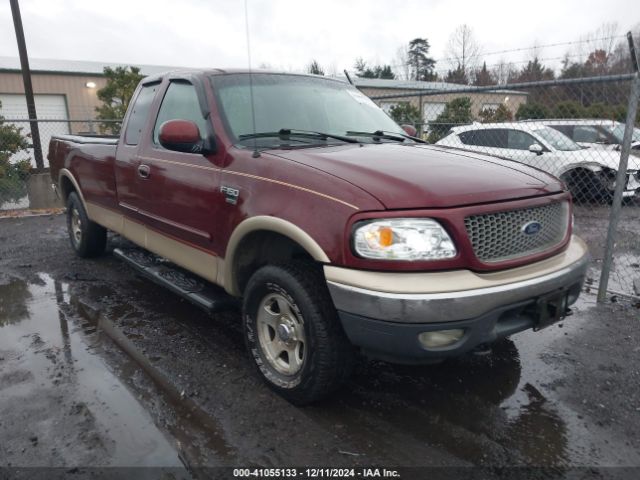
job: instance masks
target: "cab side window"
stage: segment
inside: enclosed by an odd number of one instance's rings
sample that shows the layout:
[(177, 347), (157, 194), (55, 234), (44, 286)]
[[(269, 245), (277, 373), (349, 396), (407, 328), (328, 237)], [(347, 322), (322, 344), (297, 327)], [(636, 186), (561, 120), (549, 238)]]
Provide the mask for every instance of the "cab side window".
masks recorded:
[(161, 104), (155, 124), (153, 134), (153, 142), (159, 146), (159, 135), (160, 129), (163, 123), (169, 120), (186, 120), (194, 122), (199, 128), (201, 139), (207, 132), (206, 121), (203, 117), (198, 100), (197, 94), (194, 86), (186, 81), (175, 81), (170, 83)]
[(124, 138), (127, 145), (138, 145), (142, 130), (146, 123), (150, 108), (154, 98), (158, 85), (157, 83), (149, 85), (143, 85), (136, 98), (133, 104), (131, 112), (128, 119)]

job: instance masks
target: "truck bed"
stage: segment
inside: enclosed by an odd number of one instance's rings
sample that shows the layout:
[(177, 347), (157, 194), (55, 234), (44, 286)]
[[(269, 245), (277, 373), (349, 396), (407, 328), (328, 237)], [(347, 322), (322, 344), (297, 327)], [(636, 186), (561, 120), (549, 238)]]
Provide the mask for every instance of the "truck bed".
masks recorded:
[[(49, 146), (48, 157), (52, 182), (57, 186), (61, 195), (66, 198), (67, 192), (74, 188), (78, 189), (83, 193), (85, 200), (111, 208), (117, 208), (114, 164), (118, 141), (118, 137), (99, 135), (62, 135), (52, 137)], [(74, 177), (79, 185), (75, 186), (70, 183), (69, 177)], [(70, 176), (63, 180), (63, 172), (68, 172)]]

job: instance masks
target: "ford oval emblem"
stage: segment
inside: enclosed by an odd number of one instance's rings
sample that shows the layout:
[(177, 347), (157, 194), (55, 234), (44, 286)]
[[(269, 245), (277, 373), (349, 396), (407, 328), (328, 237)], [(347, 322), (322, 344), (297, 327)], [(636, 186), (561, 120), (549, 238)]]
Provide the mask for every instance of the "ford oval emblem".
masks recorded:
[(534, 221), (530, 222), (529, 222), (522, 226), (522, 232), (527, 235), (534, 235), (538, 233), (539, 233), (542, 228), (542, 227), (541, 223)]

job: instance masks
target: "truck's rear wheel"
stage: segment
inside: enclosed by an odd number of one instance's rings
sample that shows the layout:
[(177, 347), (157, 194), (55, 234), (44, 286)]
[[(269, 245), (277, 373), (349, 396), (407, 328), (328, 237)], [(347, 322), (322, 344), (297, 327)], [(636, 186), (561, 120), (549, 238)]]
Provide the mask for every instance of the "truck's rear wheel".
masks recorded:
[(77, 255), (83, 258), (88, 258), (98, 256), (104, 252), (106, 245), (107, 236), (105, 228), (89, 220), (88, 216), (80, 199), (76, 193), (72, 192), (69, 196), (67, 202), (67, 226), (71, 245)]
[(314, 264), (300, 262), (294, 262), (283, 265), (269, 265), (261, 268), (251, 277), (246, 288), (243, 306), (244, 329), (247, 346), (251, 357), (268, 386), (291, 402), (297, 404), (306, 404), (319, 400), (337, 388), (348, 376), (351, 370), (353, 351), (342, 329), (321, 272)]

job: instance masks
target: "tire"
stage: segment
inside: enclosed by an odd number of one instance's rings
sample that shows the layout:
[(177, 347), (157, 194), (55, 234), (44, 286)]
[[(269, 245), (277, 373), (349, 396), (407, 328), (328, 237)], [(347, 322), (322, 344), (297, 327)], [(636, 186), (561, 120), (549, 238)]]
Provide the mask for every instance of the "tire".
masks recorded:
[(67, 202), (67, 227), (71, 245), (76, 254), (82, 258), (89, 258), (98, 256), (104, 253), (106, 245), (107, 233), (105, 228), (90, 220), (82, 203), (76, 192), (72, 192), (69, 196)]
[(253, 274), (246, 287), (243, 304), (243, 324), (246, 344), (249, 354), (262, 378), (270, 388), (293, 404), (303, 405), (319, 401), (338, 388), (349, 376), (352, 369), (354, 352), (341, 326), (320, 268), (312, 263), (302, 262), (294, 262), (280, 265), (266, 265)]

